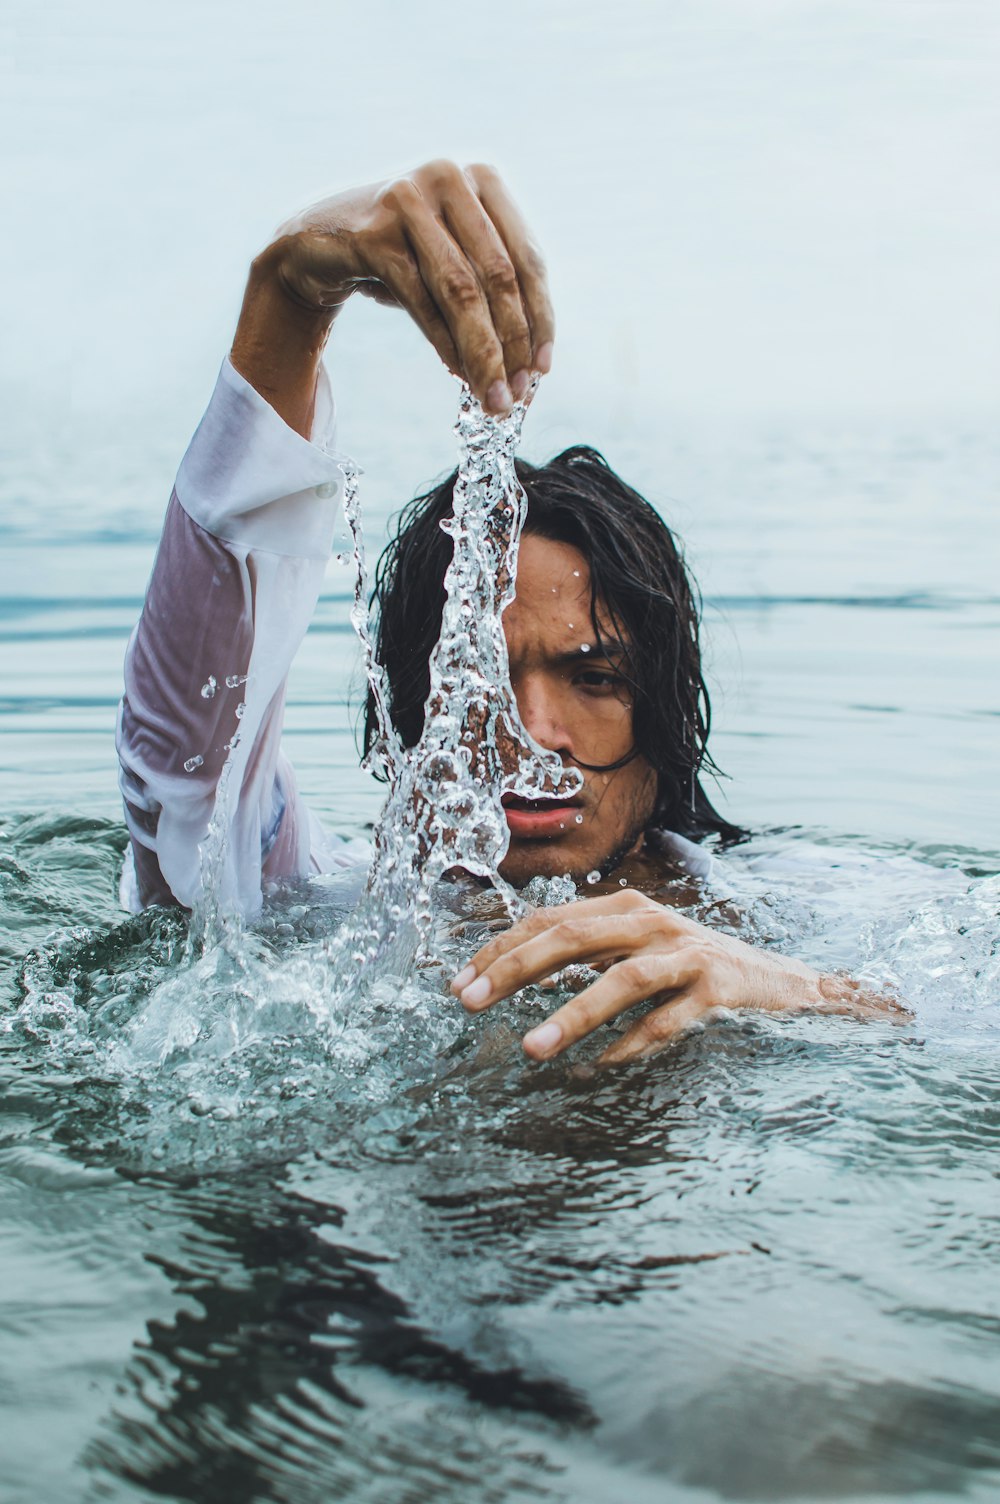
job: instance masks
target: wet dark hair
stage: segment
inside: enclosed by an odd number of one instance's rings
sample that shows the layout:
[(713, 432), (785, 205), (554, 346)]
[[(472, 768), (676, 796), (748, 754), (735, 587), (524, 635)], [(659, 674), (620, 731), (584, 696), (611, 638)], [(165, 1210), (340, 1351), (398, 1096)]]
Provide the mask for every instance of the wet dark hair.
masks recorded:
[[(673, 534), (651, 505), (620, 478), (596, 449), (576, 445), (539, 467), (518, 459), (516, 469), (529, 501), (524, 532), (576, 547), (589, 564), (591, 583), (591, 619), (598, 641), (607, 640), (608, 624), (626, 653), (618, 668), (632, 695), (635, 748), (658, 773), (658, 797), (650, 828), (668, 829), (698, 840), (714, 834), (729, 842), (745, 834), (717, 813), (701, 787), (700, 772), (719, 773), (707, 750), (711, 713), (699, 651), (699, 599)], [(377, 611), (377, 654), (387, 673), (390, 717), (405, 746), (415, 745), (421, 734), (429, 685), (429, 659), (440, 631), (444, 599), (443, 583), (453, 544), (438, 524), (452, 514), (455, 471), (440, 484), (407, 504), (399, 516), (397, 533), (378, 560), (372, 602)], [(367, 753), (379, 733), (375, 705), (369, 693), (364, 725), (364, 748)]]

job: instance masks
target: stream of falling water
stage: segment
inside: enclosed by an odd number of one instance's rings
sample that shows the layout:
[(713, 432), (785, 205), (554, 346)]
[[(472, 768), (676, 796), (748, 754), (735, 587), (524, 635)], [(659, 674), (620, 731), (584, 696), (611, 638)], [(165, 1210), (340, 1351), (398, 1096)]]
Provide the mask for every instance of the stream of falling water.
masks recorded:
[(367, 605), (368, 585), (356, 470), (346, 466), (344, 510), (354, 542), (355, 598), (352, 614), (381, 729), (369, 760), (380, 764), (389, 779), (388, 795), (375, 833), (373, 857), (363, 897), (352, 919), (330, 943), (330, 960), (341, 970), (404, 968), (430, 933), (433, 885), (451, 869), (460, 868), (495, 885), (513, 918), (520, 910), (520, 900), (498, 872), (510, 839), (501, 797), (508, 791), (530, 798), (571, 796), (579, 787), (580, 775), (532, 739), (520, 719), (511, 687), (502, 613), (514, 594), (518, 546), (528, 504), (513, 463), (529, 401), (517, 404), (505, 418), (487, 415), (465, 385), (457, 421), (458, 469), (452, 516), (440, 524), (453, 540), (453, 555), (444, 579), (445, 599), (440, 636), (430, 660), (430, 683), (422, 734), (416, 747), (404, 748), (391, 722), (388, 686), (374, 649)]

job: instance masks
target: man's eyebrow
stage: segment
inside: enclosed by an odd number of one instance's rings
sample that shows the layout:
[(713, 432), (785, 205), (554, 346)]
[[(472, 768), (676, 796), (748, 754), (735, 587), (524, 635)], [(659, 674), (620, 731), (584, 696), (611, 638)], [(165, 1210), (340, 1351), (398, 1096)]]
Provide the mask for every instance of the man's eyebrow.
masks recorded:
[(605, 642), (585, 644), (561, 654), (553, 655), (549, 661), (555, 666), (568, 667), (595, 661), (616, 663), (628, 656), (627, 646), (617, 641)]

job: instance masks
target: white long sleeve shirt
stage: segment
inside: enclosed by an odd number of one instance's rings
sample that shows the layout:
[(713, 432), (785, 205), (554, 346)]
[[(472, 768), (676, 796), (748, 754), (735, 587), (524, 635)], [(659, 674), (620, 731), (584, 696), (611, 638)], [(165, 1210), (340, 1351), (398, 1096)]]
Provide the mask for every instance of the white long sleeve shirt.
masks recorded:
[(207, 411), (181, 463), (139, 622), (129, 643), (117, 732), (120, 779), (132, 849), (122, 877), (122, 900), (133, 912), (158, 901), (193, 906), (201, 889), (201, 851), (215, 807), (217, 787), (233, 738), (239, 733), (228, 778), (225, 854), (218, 898), (252, 916), (260, 909), (262, 882), (356, 865), (367, 860), (368, 843), (333, 839), (309, 816), (280, 743), (287, 673), (316, 605), (332, 543), (343, 483), (335, 441), (334, 410), (325, 371), (321, 374), (311, 441), (291, 429), (226, 359)]
[[(134, 912), (156, 902), (194, 907), (202, 887), (202, 849), (215, 811), (220, 777), (236, 733), (222, 816), (225, 826), (224, 861), (213, 873), (217, 901), (252, 918), (260, 909), (265, 882), (364, 866), (371, 851), (366, 841), (333, 838), (313, 819), (298, 792), (293, 770), (280, 745), (287, 674), (315, 608), (332, 545), (344, 481), (335, 440), (334, 408), (325, 371), (321, 371), (312, 436), (307, 440), (289, 427), (226, 359), (204, 417), (180, 465), (139, 623), (128, 645), (117, 731), (120, 783), (132, 846), (122, 875), (121, 901)], [(706, 876), (713, 860), (699, 846), (670, 832), (658, 832), (659, 840), (693, 875)]]

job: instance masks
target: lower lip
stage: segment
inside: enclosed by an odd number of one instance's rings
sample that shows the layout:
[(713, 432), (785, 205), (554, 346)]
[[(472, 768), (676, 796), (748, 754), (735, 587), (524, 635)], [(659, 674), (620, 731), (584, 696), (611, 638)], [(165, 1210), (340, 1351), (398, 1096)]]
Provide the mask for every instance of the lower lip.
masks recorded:
[(505, 815), (511, 835), (522, 837), (543, 837), (556, 835), (577, 823), (578, 807), (569, 805), (563, 805), (536, 809), (527, 809), (516, 807), (505, 807)]

